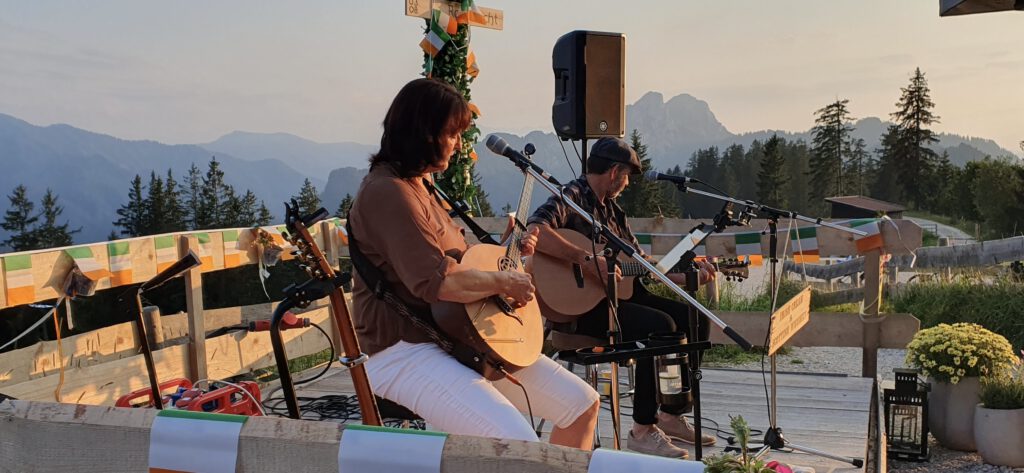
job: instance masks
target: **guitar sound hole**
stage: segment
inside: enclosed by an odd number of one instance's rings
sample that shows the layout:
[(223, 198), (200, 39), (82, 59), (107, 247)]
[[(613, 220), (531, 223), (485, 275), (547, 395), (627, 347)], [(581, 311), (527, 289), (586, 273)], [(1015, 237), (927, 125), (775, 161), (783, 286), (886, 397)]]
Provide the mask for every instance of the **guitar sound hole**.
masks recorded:
[(505, 256), (498, 260), (498, 266), (499, 270), (504, 271), (508, 271), (517, 269), (518, 267), (514, 260), (506, 256)]

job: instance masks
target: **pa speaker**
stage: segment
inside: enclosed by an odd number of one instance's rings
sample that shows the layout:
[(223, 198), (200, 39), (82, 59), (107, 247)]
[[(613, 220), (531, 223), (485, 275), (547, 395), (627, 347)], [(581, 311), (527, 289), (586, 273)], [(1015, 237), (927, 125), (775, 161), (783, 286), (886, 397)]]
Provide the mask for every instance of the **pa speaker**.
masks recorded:
[(583, 31), (577, 30), (562, 36), (556, 41), (553, 51), (552, 60), (555, 79), (555, 96), (552, 112), (553, 125), (557, 134), (564, 139), (578, 139), (604, 137), (623, 137), (625, 133), (625, 110), (624, 106), (625, 88), (625, 35), (618, 33)]

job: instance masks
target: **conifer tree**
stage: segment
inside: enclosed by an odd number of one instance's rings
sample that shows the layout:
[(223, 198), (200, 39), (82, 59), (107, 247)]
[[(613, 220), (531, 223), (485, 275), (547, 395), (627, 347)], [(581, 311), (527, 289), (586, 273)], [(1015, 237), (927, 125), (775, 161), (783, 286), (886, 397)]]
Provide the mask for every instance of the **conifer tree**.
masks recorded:
[(27, 189), (22, 185), (18, 185), (8, 197), (11, 207), (6, 211), (3, 222), (0, 226), (11, 234), (2, 244), (15, 252), (29, 250), (38, 247), (33, 225), (38, 221), (39, 215), (34, 214), (35, 204), (27, 197)]
[(69, 224), (66, 220), (63, 224), (56, 223), (63, 211), (63, 207), (58, 204), (58, 196), (53, 193), (51, 189), (47, 189), (43, 197), (41, 204), (41, 222), (38, 228), (35, 230), (37, 249), (60, 247), (69, 246), (73, 244), (73, 234), (80, 232), (81, 229), (69, 230)]
[(902, 198), (902, 187), (899, 181), (898, 166), (897, 161), (901, 155), (901, 145), (899, 137), (900, 132), (897, 125), (890, 125), (881, 137), (881, 146), (877, 151), (878, 160), (873, 183), (871, 189), (871, 195), (875, 198), (892, 202), (900, 202)]
[(163, 205), (165, 220), (162, 225), (163, 230), (160, 232), (175, 232), (187, 230), (187, 211), (182, 199), (182, 190), (173, 176), (172, 170), (168, 169), (164, 182)]
[(116, 212), (119, 218), (112, 224), (116, 227), (120, 228), (120, 235), (127, 237), (136, 237), (144, 235), (146, 214), (146, 203), (143, 193), (142, 178), (136, 174), (131, 182), (131, 186), (129, 190), (128, 203), (121, 206)]
[(260, 226), (265, 226), (269, 225), (274, 221), (274, 217), (266, 206), (262, 200), (260, 203), (257, 218), (255, 225)]
[(812, 208), (824, 209), (825, 205), (824, 198), (843, 194), (843, 171), (844, 159), (848, 155), (850, 146), (850, 135), (854, 128), (850, 124), (852, 119), (847, 108), (848, 100), (836, 101), (816, 111), (817, 118), (812, 133), (812, 140), (810, 164), (810, 199)]
[(856, 195), (867, 195), (867, 167), (870, 156), (866, 149), (866, 143), (862, 138), (858, 138), (851, 141), (851, 144), (849, 156), (844, 173), (846, 177), (846, 182), (848, 193)]
[(920, 68), (916, 68), (908, 86), (901, 89), (902, 95), (896, 104), (897, 110), (891, 114), (898, 127), (899, 153), (896, 157), (895, 163), (904, 196), (912, 206), (923, 207), (928, 200), (930, 190), (930, 177), (938, 161), (938, 155), (930, 146), (939, 141), (928, 127), (939, 122), (940, 117), (933, 114), (932, 109), (935, 105), (931, 98), (927, 82)]
[(204, 223), (208, 222), (210, 217), (205, 214), (205, 209), (202, 204), (202, 193), (203, 185), (201, 171), (195, 163), (192, 163), (186, 178), (186, 187), (184, 190), (184, 205), (186, 213), (186, 221), (190, 229), (197, 229), (201, 228), (200, 223)]
[(308, 178), (306, 178), (298, 195), (292, 197), (297, 201), (299, 210), (302, 215), (307, 215), (316, 212), (321, 206), (321, 201), (316, 189)]
[(208, 229), (220, 227), (224, 219), (225, 206), (230, 198), (227, 194), (224, 179), (224, 173), (220, 168), (220, 164), (215, 157), (212, 157), (205, 175), (202, 180), (202, 187), (199, 194), (199, 204), (196, 214), (195, 229)]
[(758, 200), (762, 204), (784, 209), (788, 205), (785, 198), (786, 188), (788, 187), (789, 177), (784, 169), (785, 163), (784, 150), (786, 141), (775, 134), (764, 144), (764, 155), (761, 161), (760, 171), (758, 175)]
[[(802, 139), (787, 144), (784, 148), (786, 174), (791, 177), (788, 187), (787, 198), (788, 209), (799, 213), (808, 214), (813, 213), (807, 198), (810, 186), (807, 178), (809, 171), (810, 151), (806, 142)], [(814, 209), (813, 212), (817, 212), (821, 209)]]
[(335, 216), (343, 219), (347, 219), (352, 206), (354, 201), (352, 195), (347, 192), (345, 196), (341, 201), (337, 210), (335, 213)]
[[(629, 184), (617, 200), (628, 216), (635, 217), (676, 216), (675, 205), (670, 201), (662, 198), (661, 184), (648, 181), (641, 176), (630, 176)], [(648, 146), (643, 143), (642, 136), (635, 128), (630, 134), (630, 145), (636, 153), (641, 163), (641, 173), (646, 173), (653, 168), (651, 160), (648, 156)]]
[(163, 225), (166, 221), (165, 205), (164, 186), (163, 179), (157, 175), (155, 171), (152, 171), (149, 183), (147, 196), (144, 202), (144, 214), (141, 235), (151, 235), (165, 233)]

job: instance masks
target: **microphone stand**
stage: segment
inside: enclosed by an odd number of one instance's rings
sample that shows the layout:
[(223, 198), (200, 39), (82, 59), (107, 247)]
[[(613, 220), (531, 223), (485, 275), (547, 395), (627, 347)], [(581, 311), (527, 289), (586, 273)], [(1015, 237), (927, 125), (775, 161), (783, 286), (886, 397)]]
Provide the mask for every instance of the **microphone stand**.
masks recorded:
[[(807, 217), (792, 211), (780, 209), (760, 204), (750, 200), (744, 201), (688, 187), (685, 182), (674, 182), (679, 190), (720, 200), (729, 203), (744, 205), (748, 212), (751, 208), (767, 215), (769, 236), (770, 286), (770, 306), (775, 309), (777, 301), (777, 287), (778, 283), (776, 275), (778, 259), (778, 233), (777, 228), (779, 219), (783, 217), (805, 221), (863, 236), (866, 232), (825, 222), (820, 218)], [(863, 467), (863, 459), (839, 456), (808, 447), (788, 443), (782, 433), (782, 429), (778, 427), (777, 408), (777, 365), (776, 354), (771, 354), (770, 359), (771, 383), (769, 409), (769, 427), (766, 431), (761, 449), (753, 456), (758, 459), (770, 450), (779, 450), (787, 448), (851, 464), (856, 467)], [(769, 317), (768, 337), (771, 332), (771, 318)]]
[[(606, 247), (613, 253), (607, 258), (609, 273), (609, 288), (615, 287), (614, 263), (617, 258), (616, 251), (634, 259), (652, 275), (661, 281), (671, 290), (689, 303), (693, 310), (698, 311), (722, 329), (724, 333), (745, 350), (749, 350), (752, 346), (730, 326), (701, 304), (691, 295), (678, 286), (656, 267), (641, 256), (639, 252), (612, 232), (609, 228), (599, 222), (591, 215), (561, 193), (561, 188), (544, 177), (547, 173), (533, 162), (512, 156), (506, 156), (523, 172), (530, 175), (550, 192), (559, 197), (570, 209), (583, 218), (607, 241)], [(612, 363), (610, 388), (614, 437), (613, 445), (618, 450), (621, 426), (619, 417), (617, 363)], [(608, 292), (610, 319), (615, 316), (611, 308), (617, 304), (617, 292)], [(695, 425), (695, 445), (700, 443), (701, 429), (699, 421)], [(609, 336), (614, 342), (614, 337), (618, 335), (618, 326), (609, 325)], [(699, 378), (693, 380), (699, 383)], [(697, 452), (701, 450), (698, 444)]]

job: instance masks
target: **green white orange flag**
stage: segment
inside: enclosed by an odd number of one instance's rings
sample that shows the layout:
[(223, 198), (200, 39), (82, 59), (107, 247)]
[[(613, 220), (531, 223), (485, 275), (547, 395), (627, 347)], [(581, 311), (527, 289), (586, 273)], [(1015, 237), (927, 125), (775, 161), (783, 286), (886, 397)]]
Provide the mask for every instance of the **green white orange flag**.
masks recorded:
[(442, 15), (448, 16), (439, 10), (433, 9), (432, 14), (427, 31), (423, 39), (420, 43), (421, 49), (431, 57), (436, 56), (451, 38), (446, 29), (447, 25), (442, 26), (440, 23)]
[(178, 260), (178, 253), (175, 243), (176, 239), (174, 235), (155, 236), (154, 241), (156, 256), (157, 273), (158, 273), (169, 267)]
[(234, 472), (236, 468), (240, 431), (248, 418), (244, 416), (169, 409), (165, 409), (158, 412), (151, 427), (148, 461), (150, 473), (199, 473)]
[(108, 256), (108, 262), (111, 274), (111, 286), (114, 287), (132, 283), (133, 276), (131, 263), (130, 244), (126, 242), (112, 242), (107, 244)]
[(15, 306), (35, 302), (35, 293), (34, 280), (32, 272), (32, 266), (31, 255), (23, 254), (25, 255), (14, 255), (2, 257), (6, 288), (6, 297), (7, 307)]
[(475, 53), (471, 48), (467, 54), (466, 65), (466, 73), (475, 79), (479, 74), (480, 70), (476, 58)]
[(760, 232), (750, 232), (746, 233), (738, 233), (734, 234), (737, 257), (743, 256), (747, 256), (751, 265), (761, 266), (763, 263), (761, 244), (761, 236)]
[(224, 268), (231, 268), (240, 266), (241, 262), (241, 256), (242, 252), (239, 247), (238, 236), (238, 230), (226, 230), (222, 232), (224, 263)]
[(96, 281), (110, 276), (110, 271), (99, 262), (94, 256), (92, 250), (88, 247), (73, 247), (65, 249), (65, 253), (74, 260), (75, 264), (84, 275), (91, 280)]
[(462, 0), (461, 10), (462, 10), (458, 17), (458, 22), (466, 24), (471, 23), (485, 23), (487, 20), (480, 10), (476, 5), (474, 0)]
[(801, 263), (816, 263), (820, 261), (819, 251), (817, 241), (817, 227), (812, 226), (790, 230), (790, 245), (793, 256), (794, 262)]
[(855, 235), (855, 242), (858, 253), (864, 253), (876, 249), (884, 247), (884, 242), (881, 233), (878, 219), (857, 219), (849, 222), (850, 226), (867, 233), (865, 236)]
[(347, 425), (342, 432), (338, 452), (339, 473), (363, 472), (439, 473), (441, 469), (442, 454), (447, 437), (446, 433), (406, 429), (400, 429), (353, 424)]
[(196, 252), (200, 259), (202, 271), (210, 271), (214, 269), (213, 246), (211, 237), (208, 233), (202, 232), (192, 234), (197, 238), (198, 246)]

